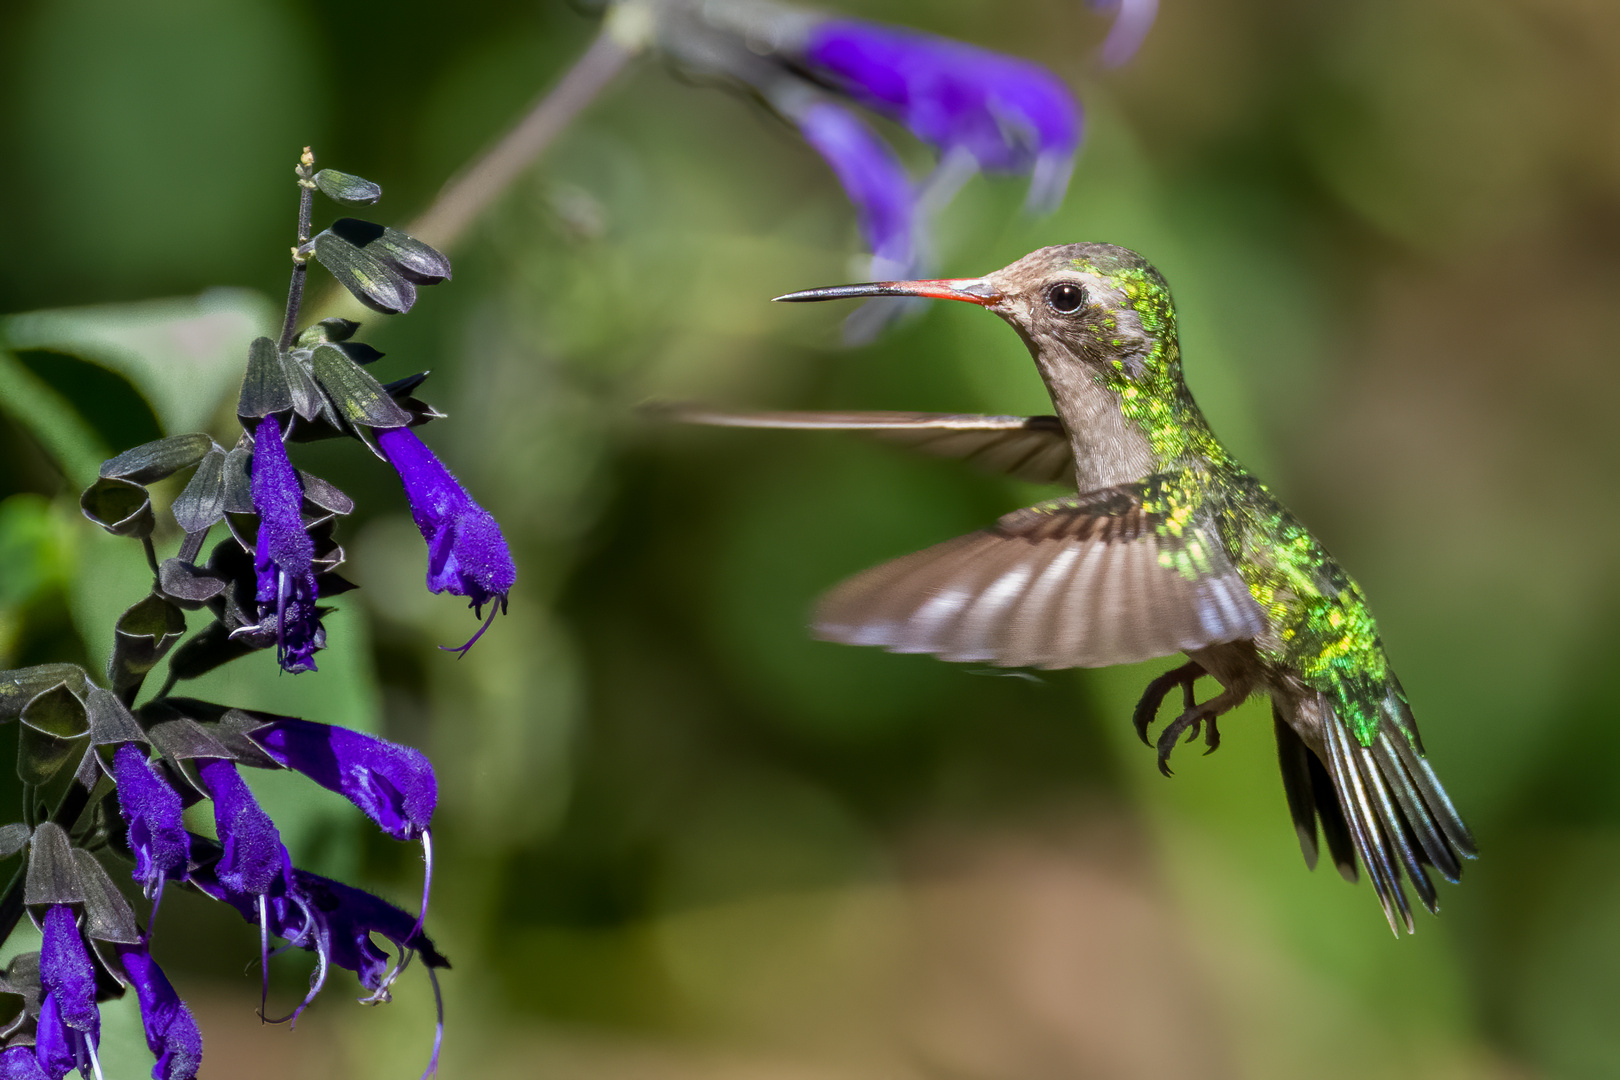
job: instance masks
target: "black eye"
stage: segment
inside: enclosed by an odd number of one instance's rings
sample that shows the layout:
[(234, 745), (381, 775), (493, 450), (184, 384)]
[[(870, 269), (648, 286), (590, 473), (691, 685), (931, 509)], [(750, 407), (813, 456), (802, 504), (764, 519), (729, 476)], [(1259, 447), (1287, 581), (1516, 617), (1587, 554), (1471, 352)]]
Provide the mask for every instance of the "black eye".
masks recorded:
[(1054, 310), (1060, 313), (1067, 314), (1077, 311), (1085, 302), (1085, 290), (1080, 286), (1069, 281), (1052, 285), (1047, 291), (1045, 297), (1047, 304)]

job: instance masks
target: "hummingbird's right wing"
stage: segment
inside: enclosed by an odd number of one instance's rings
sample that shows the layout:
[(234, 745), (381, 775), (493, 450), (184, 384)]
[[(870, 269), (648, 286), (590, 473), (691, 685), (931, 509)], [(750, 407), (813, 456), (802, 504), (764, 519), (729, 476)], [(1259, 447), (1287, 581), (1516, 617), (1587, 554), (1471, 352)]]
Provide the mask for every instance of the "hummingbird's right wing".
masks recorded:
[(1074, 459), (1066, 430), (1057, 416), (984, 415), (878, 411), (850, 412), (791, 411), (732, 413), (691, 408), (667, 410), (675, 420), (717, 426), (803, 430), (841, 430), (860, 431), (887, 442), (907, 446), (935, 456), (966, 460), (984, 469), (1034, 483), (1074, 483)]
[(1158, 477), (1145, 482), (1091, 492), (1005, 515), (995, 526), (883, 564), (839, 584), (817, 607), (813, 630), (824, 640), (883, 647), (894, 652), (935, 654), (946, 660), (1056, 669), (1130, 663), (1259, 635), (1266, 627), (1264, 614), (1227, 558), (1213, 525), (1198, 513), (1172, 527), (1161, 516), (1144, 508), (1144, 496)]

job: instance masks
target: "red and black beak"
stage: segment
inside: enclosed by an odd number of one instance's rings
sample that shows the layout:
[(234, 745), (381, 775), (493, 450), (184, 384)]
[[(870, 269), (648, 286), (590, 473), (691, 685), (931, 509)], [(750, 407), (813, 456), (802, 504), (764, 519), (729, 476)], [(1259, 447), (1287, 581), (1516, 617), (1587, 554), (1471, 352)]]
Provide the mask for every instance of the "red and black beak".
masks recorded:
[(891, 296), (907, 296), (965, 301), (982, 306), (990, 306), (1000, 301), (1003, 295), (983, 278), (971, 279), (943, 279), (865, 283), (810, 289), (778, 296), (773, 300), (781, 302), (805, 302)]

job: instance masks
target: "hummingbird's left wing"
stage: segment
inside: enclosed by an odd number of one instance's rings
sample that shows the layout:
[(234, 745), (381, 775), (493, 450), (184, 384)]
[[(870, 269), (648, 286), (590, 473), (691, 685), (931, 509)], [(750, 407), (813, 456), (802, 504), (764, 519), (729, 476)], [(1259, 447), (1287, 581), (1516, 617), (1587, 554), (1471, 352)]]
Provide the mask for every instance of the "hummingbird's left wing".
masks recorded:
[(839, 412), (788, 411), (735, 413), (682, 407), (664, 411), (667, 415), (684, 422), (716, 426), (805, 430), (836, 430), (859, 431), (890, 443), (907, 446), (931, 455), (968, 461), (986, 470), (1037, 483), (1074, 483), (1074, 459), (1066, 430), (1057, 416), (986, 415), (883, 411)]
[(1149, 491), (1162, 490), (1164, 477), (1092, 492), (1004, 515), (996, 526), (884, 563), (839, 585), (819, 604), (813, 624), (817, 637), (842, 643), (880, 646), (897, 653), (933, 653), (946, 660), (1056, 669), (1130, 663), (1256, 636), (1265, 631), (1265, 615), (1230, 562), (1207, 513), (1171, 523), (1143, 504)]

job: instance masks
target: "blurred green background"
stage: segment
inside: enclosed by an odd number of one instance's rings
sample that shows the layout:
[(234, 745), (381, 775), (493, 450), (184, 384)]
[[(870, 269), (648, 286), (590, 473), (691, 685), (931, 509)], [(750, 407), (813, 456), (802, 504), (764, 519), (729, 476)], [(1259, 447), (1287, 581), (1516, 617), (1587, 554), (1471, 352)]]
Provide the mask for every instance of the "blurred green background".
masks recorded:
[[(838, 309), (771, 307), (771, 294), (862, 277), (852, 212), (814, 153), (752, 104), (638, 60), (453, 250), (457, 276), (407, 317), (368, 325), (384, 379), (432, 368), (426, 395), (452, 415), (426, 435), (502, 523), (520, 568), (510, 612), (462, 662), (437, 651), (473, 628), (457, 601), (423, 591), (424, 552), (390, 471), (352, 445), (300, 447), (298, 461), (358, 498), (345, 540), (359, 591), (341, 599), (319, 674), (280, 678), (262, 653), (196, 689), (199, 696), (364, 728), (424, 747), (440, 772), (439, 878), (429, 927), (450, 957), (444, 1075), (748, 1080), (1613, 1076), (1620, 1068), (1620, 705), (1615, 696), (1620, 380), (1620, 7), (1607, 0), (1167, 0), (1138, 60), (1114, 73), (1091, 60), (1107, 24), (1076, 0), (889, 0), (845, 8), (1034, 57), (1070, 79), (1087, 107), (1089, 134), (1069, 197), (1052, 218), (1022, 217), (1020, 182), (974, 180), (938, 224), (938, 271), (972, 276), (1048, 243), (1104, 239), (1140, 249), (1167, 274), (1180, 303), (1188, 379), (1218, 430), (1364, 582), (1441, 773), (1485, 852), (1412, 939), (1392, 941), (1369, 888), (1303, 868), (1285, 809), (1263, 705), (1250, 704), (1223, 726), (1224, 748), (1164, 781), (1127, 723), (1137, 693), (1167, 663), (1031, 678), (808, 641), (808, 605), (840, 577), (1053, 493), (837, 436), (659, 429), (632, 411), (650, 397), (767, 407), (1046, 411), (1043, 390), (1013, 333), (981, 312), (940, 304), (863, 350), (838, 347)], [(111, 619), (145, 589), (139, 550), (89, 527), (62, 472), (161, 433), (210, 424), (225, 441), (246, 340), (275, 321), (285, 289), (298, 148), (384, 185), (379, 219), (404, 224), (589, 42), (595, 22), (559, 1), (16, 0), (0, 9), (0, 313), (0, 367), (0, 666), (105, 657)], [(255, 935), (220, 905), (169, 894), (155, 949), (204, 1025), (208, 1076), (411, 1077), (427, 1057), (433, 1006), (419, 970), (386, 1009), (358, 1009), (342, 974), (294, 1033), (256, 1024)], [(251, 777), (301, 863), (412, 904), (420, 862), (341, 801), (284, 774)], [(145, 1074), (133, 1011), (108, 1007), (110, 1075)], [(309, 965), (303, 953), (277, 960), (277, 997), (294, 999)]]

